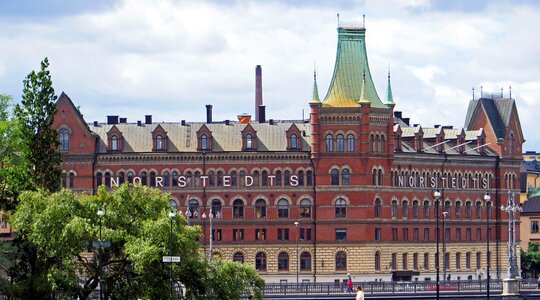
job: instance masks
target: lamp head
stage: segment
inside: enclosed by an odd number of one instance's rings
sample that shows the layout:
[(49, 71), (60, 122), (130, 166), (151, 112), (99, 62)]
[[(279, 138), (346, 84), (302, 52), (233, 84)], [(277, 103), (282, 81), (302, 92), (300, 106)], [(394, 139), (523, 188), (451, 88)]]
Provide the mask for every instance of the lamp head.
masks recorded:
[(100, 218), (101, 217), (104, 215), (104, 210), (100, 207), (101, 208), (98, 208), (97, 214)]
[(173, 209), (171, 209), (169, 213), (169, 217), (171, 217), (171, 218), (175, 216), (175, 213)]
[(434, 198), (439, 199), (441, 197), (441, 193), (438, 189), (436, 190), (435, 190), (433, 194)]
[(489, 192), (486, 192), (484, 196), (484, 200), (487, 202), (490, 202), (491, 200), (491, 198)]
[(300, 225), (299, 224), (299, 222), (295, 221), (294, 224), (296, 226)]

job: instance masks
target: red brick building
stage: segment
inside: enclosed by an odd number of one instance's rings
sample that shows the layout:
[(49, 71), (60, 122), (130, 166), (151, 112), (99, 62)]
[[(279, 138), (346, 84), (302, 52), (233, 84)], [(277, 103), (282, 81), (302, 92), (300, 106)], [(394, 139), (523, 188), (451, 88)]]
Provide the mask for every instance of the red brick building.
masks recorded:
[[(60, 135), (60, 149), (63, 155), (64, 186), (79, 192), (95, 192), (98, 185), (112, 186), (126, 182), (149, 185), (171, 193), (171, 204), (182, 214), (190, 213), (189, 223), (201, 225), (203, 234), (201, 240), (207, 254), (211, 243), (214, 256), (251, 263), (269, 282), (290, 281), (319, 281), (342, 280), (349, 272), (355, 281), (400, 279), (435, 280), (436, 226), (434, 190), (441, 191), (439, 219), (441, 263), (440, 272), (451, 279), (486, 279), (486, 211), (485, 192), (489, 193), (495, 208), (505, 203), (508, 190), (518, 192), (522, 145), (524, 141), (514, 98), (483, 98), (470, 100), (464, 127), (410, 125), (400, 112), (395, 111), (389, 76), (386, 97), (381, 101), (371, 78), (365, 46), (365, 28), (339, 27), (338, 32), (337, 57), (333, 78), (325, 98), (320, 100), (315, 79), (309, 120), (267, 120), (260, 92), (260, 77), (257, 78), (257, 121), (241, 114), (236, 121), (213, 121), (212, 107), (207, 105), (207, 122), (188, 121), (155, 123), (149, 115), (143, 122), (131, 123), (118, 116), (107, 116), (107, 123), (87, 123), (65, 93), (58, 99), (55, 125)], [(497, 209), (491, 209), (490, 248), (492, 278), (503, 277), (507, 264), (506, 235), (507, 227), (506, 216)], [(214, 217), (211, 226), (208, 217), (211, 210)], [(447, 265), (443, 269), (443, 255)], [(210, 226), (213, 234), (210, 244)]]

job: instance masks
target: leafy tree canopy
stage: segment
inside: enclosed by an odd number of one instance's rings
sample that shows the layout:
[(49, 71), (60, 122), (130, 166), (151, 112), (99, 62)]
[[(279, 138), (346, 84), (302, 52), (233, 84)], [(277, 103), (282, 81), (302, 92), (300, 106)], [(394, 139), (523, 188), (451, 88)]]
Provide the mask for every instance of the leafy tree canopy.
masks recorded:
[[(219, 260), (210, 264), (200, 256), (198, 246), (199, 226), (187, 226), (183, 216), (169, 217), (170, 203), (169, 196), (159, 190), (137, 185), (125, 185), (109, 191), (101, 185), (97, 195), (78, 194), (65, 190), (51, 194), (42, 191), (26, 192), (19, 197), (20, 202), (11, 219), (13, 226), (19, 230), (37, 250), (36, 255), (48, 263), (46, 281), (50, 290), (59, 289), (76, 293), (82, 300), (99, 286), (99, 265), (98, 256), (100, 241), (108, 241), (102, 249), (103, 285), (107, 297), (122, 299), (164, 299), (170, 296), (169, 264), (161, 261), (172, 250), (172, 256), (181, 256), (181, 263), (173, 263), (173, 275), (175, 286), (180, 282), (185, 285), (186, 294), (189, 299), (237, 299), (248, 289), (260, 297), (264, 283), (251, 266)], [(105, 214), (100, 218), (97, 213), (100, 207)]]

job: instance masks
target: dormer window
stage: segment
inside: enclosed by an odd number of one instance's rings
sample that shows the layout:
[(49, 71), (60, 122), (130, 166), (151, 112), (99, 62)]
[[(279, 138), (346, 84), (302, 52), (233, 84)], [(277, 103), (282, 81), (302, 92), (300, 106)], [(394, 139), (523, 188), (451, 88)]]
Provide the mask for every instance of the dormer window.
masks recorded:
[(301, 132), (295, 124), (292, 124), (286, 132), (287, 142), (287, 150), (291, 150), (293, 151), (302, 149), (302, 143)]
[(253, 138), (251, 134), (247, 134), (246, 137), (246, 149), (252, 150), (253, 148)]
[(212, 133), (206, 125), (205, 123), (197, 132), (198, 141), (198, 145), (197, 150), (202, 151), (211, 151), (213, 147), (212, 146), (213, 137), (212, 139)]
[(291, 149), (297, 149), (298, 147), (298, 143), (296, 134), (292, 133), (290, 137)]
[(116, 151), (118, 150), (118, 137), (115, 135), (113, 135), (111, 139), (111, 150)]
[(241, 131), (242, 137), (242, 150), (257, 150), (257, 139), (256, 132), (252, 126), (250, 125), (252, 124), (247, 124), (245, 128)]
[(162, 125), (158, 125), (152, 132), (153, 146), (153, 151), (166, 151), (168, 148), (168, 141), (167, 132), (160, 126)]
[(156, 138), (156, 150), (164, 150), (164, 146), (163, 137), (161, 135), (157, 135)]
[(208, 139), (206, 134), (202, 134), (204, 135), (201, 135), (201, 149), (203, 150), (207, 150), (208, 146), (208, 144), (207, 139)]
[(119, 131), (117, 127), (113, 125), (113, 126), (109, 131), (107, 134), (108, 136), (108, 141), (109, 151), (121, 151), (122, 149), (122, 143), (123, 141), (122, 132)]

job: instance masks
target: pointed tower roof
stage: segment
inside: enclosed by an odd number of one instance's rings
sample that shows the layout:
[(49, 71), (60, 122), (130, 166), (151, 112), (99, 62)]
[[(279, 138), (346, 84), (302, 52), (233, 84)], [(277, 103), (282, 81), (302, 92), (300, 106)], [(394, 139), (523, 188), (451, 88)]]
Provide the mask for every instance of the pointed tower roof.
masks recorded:
[(314, 69), (314, 82), (313, 87), (312, 98), (311, 102), (320, 102), (320, 100), (318, 91), (318, 87), (316, 77), (316, 72)]
[(391, 105), (395, 105), (393, 98), (393, 96), (391, 86), (390, 75), (390, 71), (388, 71), (388, 81), (387, 88), (386, 101), (386, 105), (390, 106)]
[[(323, 102), (323, 106), (334, 107), (357, 107), (363, 88), (365, 93), (365, 99), (371, 103), (371, 107), (384, 108), (388, 108), (380, 99), (375, 88), (369, 68), (366, 51), (365, 42), (365, 28), (357, 27), (338, 27), (338, 42), (334, 73), (326, 96)], [(364, 70), (366, 78), (364, 82), (363, 77)]]
[(358, 101), (359, 105), (361, 103), (370, 103), (370, 101), (365, 98), (365, 80), (366, 74), (365, 76), (365, 71), (363, 72), (362, 85), (361, 90), (360, 97)]

